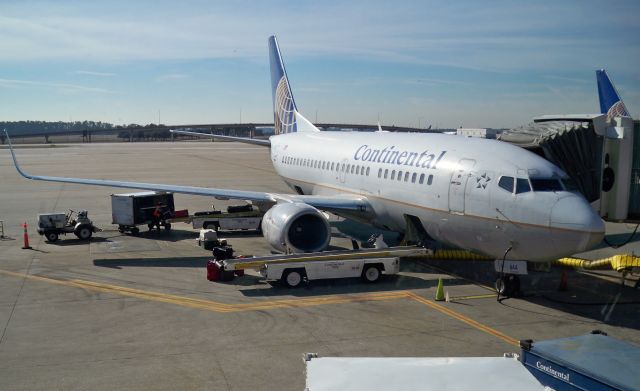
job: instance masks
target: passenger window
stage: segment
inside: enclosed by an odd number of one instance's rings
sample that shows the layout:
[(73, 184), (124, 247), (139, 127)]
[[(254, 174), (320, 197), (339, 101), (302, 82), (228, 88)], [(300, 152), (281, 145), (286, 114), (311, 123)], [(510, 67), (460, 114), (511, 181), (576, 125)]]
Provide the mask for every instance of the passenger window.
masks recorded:
[(351, 174), (354, 174), (355, 169), (355, 165), (352, 165), (351, 168), (351, 172), (350, 170)]
[(356, 174), (359, 175), (360, 171), (360, 166), (356, 166)]
[(370, 170), (370, 169), (368, 166), (366, 169), (366, 176), (369, 176)]
[(378, 174), (378, 178), (381, 178), (382, 174), (382, 168), (379, 168)]
[(427, 185), (431, 185), (432, 184), (433, 176), (434, 175), (429, 175), (427, 182)]
[(330, 168), (331, 171), (335, 170), (334, 169), (334, 164), (332, 161)]
[(525, 178), (517, 178), (516, 181), (516, 194), (524, 193), (526, 192), (530, 192), (531, 190), (529, 183), (529, 181)]
[(341, 171), (344, 172), (345, 170), (345, 166), (344, 162), (341, 166)]
[[(417, 174), (418, 173), (413, 173), (412, 176), (412, 180), (411, 178), (412, 183), (415, 183), (416, 182)], [(405, 182), (407, 180), (406, 176), (405, 178)]]
[(511, 193), (513, 193), (514, 182), (514, 178), (509, 176), (505, 176), (501, 177), (498, 184), (500, 188), (501, 188)]
[(384, 174), (384, 179), (387, 179), (388, 175), (388, 169), (385, 169)]
[(402, 180), (402, 171), (399, 171), (398, 173), (397, 180), (400, 181)]
[(395, 170), (392, 170), (390, 179), (393, 180), (394, 180), (395, 176)]
[(424, 173), (420, 175), (419, 180), (419, 184), (423, 184), (424, 182), (425, 175)]

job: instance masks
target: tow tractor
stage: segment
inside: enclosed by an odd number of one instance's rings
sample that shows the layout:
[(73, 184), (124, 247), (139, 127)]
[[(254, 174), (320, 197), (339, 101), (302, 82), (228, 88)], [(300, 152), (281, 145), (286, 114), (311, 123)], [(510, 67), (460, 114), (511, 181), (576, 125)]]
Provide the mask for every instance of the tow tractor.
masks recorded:
[(245, 269), (255, 269), (267, 280), (279, 280), (288, 287), (293, 288), (300, 286), (304, 282), (321, 279), (349, 278), (360, 277), (366, 282), (373, 283), (378, 281), (383, 274), (388, 275), (398, 274), (400, 267), (400, 257), (423, 255), (428, 254), (431, 250), (416, 246), (407, 246), (373, 249), (344, 250), (297, 254), (242, 258), (233, 256), (233, 250), (228, 246), (214, 248), (214, 254), (215, 260), (209, 262), (207, 266), (207, 278), (211, 281), (230, 281), (236, 276), (243, 275)]
[(101, 230), (94, 226), (92, 221), (88, 217), (88, 212), (84, 210), (77, 212), (77, 219), (72, 218), (75, 211), (70, 209), (68, 214), (62, 213), (38, 214), (38, 226), (37, 231), (40, 235), (44, 235), (48, 242), (55, 242), (59, 239), (59, 235), (65, 235), (68, 233), (74, 233), (79, 239), (84, 240), (90, 239), (93, 233)]

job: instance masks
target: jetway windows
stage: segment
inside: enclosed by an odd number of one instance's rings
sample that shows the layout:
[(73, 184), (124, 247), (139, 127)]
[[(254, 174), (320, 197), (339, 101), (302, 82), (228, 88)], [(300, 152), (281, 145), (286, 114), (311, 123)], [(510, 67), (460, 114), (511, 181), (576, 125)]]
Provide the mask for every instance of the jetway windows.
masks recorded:
[(516, 181), (516, 194), (526, 193), (531, 191), (531, 188), (529, 182), (526, 178), (517, 178)]
[(502, 177), (501, 177), (498, 183), (499, 187), (511, 193), (513, 193), (514, 185), (514, 178), (509, 176), (504, 176)]
[(553, 191), (560, 191), (564, 190), (559, 180), (554, 178), (531, 178), (531, 182), (534, 191), (544, 192)]

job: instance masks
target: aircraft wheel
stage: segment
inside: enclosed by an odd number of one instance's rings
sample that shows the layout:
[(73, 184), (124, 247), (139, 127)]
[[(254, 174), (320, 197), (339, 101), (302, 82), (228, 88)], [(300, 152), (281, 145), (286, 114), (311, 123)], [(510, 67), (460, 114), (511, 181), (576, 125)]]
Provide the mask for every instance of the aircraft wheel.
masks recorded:
[(520, 284), (519, 277), (512, 274), (508, 274), (503, 277), (498, 278), (495, 283), (495, 288), (499, 295), (508, 297), (512, 297), (520, 291)]
[(381, 272), (379, 268), (375, 265), (366, 265), (364, 269), (362, 274), (362, 278), (367, 282), (369, 283), (373, 283), (379, 280), (381, 275)]

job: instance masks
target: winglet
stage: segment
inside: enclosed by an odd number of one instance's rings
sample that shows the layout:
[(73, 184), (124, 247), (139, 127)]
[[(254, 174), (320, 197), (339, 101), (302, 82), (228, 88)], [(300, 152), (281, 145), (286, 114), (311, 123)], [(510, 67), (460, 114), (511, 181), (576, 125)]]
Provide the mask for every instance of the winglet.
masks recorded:
[(10, 150), (13, 160), (15, 166), (20, 175), (28, 179), (33, 179), (32, 176), (24, 172), (20, 167), (17, 161), (8, 132), (4, 128), (4, 132), (8, 141), (9, 146)]
[(617, 91), (604, 69), (596, 71), (598, 91), (601, 113), (606, 114), (610, 118), (616, 116), (630, 116), (628, 111)]

